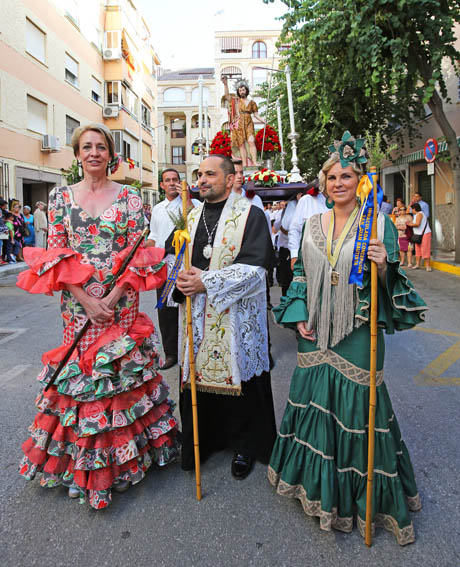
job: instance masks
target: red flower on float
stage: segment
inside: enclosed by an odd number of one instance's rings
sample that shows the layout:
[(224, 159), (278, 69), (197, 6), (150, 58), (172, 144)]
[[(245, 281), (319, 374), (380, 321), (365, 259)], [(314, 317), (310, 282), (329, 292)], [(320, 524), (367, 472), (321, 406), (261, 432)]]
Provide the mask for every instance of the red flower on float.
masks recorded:
[(210, 150), (210, 155), (215, 154), (225, 155), (231, 157), (232, 153), (231, 140), (229, 133), (225, 131), (219, 131), (215, 136), (211, 143)]
[(275, 152), (277, 153), (281, 151), (281, 146), (278, 134), (274, 128), (268, 125), (265, 126), (265, 127), (257, 132), (255, 140), (257, 150), (262, 152), (262, 145), (263, 143), (264, 153), (269, 152)]
[(135, 164), (134, 160), (130, 158), (126, 158), (126, 161), (129, 165), (129, 169), (134, 169), (135, 165)]

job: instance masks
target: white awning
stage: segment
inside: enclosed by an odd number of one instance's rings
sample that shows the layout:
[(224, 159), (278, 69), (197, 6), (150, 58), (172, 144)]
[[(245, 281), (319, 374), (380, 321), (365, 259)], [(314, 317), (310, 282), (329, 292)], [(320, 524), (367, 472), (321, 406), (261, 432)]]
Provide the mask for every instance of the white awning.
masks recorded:
[(240, 51), (242, 50), (242, 38), (240, 37), (222, 37), (221, 40), (221, 51), (235, 50)]

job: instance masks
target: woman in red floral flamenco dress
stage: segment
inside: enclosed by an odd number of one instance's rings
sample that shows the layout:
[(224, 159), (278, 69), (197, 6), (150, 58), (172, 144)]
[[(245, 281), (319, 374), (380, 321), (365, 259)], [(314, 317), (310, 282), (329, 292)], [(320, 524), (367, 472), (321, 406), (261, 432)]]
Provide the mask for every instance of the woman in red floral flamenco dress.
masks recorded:
[[(91, 506), (97, 509), (110, 505), (112, 489), (121, 492), (141, 480), (151, 464), (166, 465), (178, 455), (177, 424), (173, 416), (174, 404), (168, 397), (168, 387), (158, 373), (158, 344), (152, 323), (146, 315), (139, 312), (139, 292), (160, 287), (166, 278), (166, 269), (162, 261), (164, 250), (156, 248), (139, 248), (126, 271), (109, 295), (103, 296), (118, 269), (144, 228), (143, 204), (135, 189), (112, 182), (107, 176), (117, 162), (111, 132), (103, 125), (91, 124), (74, 131), (72, 145), (84, 178), (74, 186), (55, 188), (50, 195), (48, 250), (29, 248), (24, 252), (30, 269), (19, 275), (18, 286), (32, 293), (47, 293), (62, 290), (63, 345), (42, 355), (44, 367), (38, 378), (43, 385), (36, 401), (39, 412), (30, 428), (31, 437), (23, 444), (24, 457), (19, 472), (30, 481), (40, 471), (42, 486), (53, 487), (61, 484), (69, 488), (69, 497), (88, 497)], [(91, 325), (52, 386), (47, 391), (43, 390), (77, 334), (89, 317)]]

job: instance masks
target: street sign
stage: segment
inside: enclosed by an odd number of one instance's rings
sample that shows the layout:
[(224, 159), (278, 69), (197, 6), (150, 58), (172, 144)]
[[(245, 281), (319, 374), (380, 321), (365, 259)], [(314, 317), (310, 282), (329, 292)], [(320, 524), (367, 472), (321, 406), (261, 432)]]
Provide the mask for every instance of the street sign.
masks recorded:
[(430, 162), (428, 163), (427, 164), (427, 175), (434, 175), (435, 171), (435, 166), (434, 162)]
[(436, 140), (437, 139), (431, 138), (426, 141), (424, 148), (424, 156), (425, 160), (427, 163), (431, 163), (435, 161), (438, 150), (438, 145)]

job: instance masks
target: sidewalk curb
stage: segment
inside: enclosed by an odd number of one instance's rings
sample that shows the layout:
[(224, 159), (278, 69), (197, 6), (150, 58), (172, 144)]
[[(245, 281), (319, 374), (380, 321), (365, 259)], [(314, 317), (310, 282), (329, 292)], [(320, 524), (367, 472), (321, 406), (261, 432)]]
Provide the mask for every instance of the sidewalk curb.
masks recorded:
[(0, 266), (0, 280), (9, 276), (18, 274), (28, 268), (28, 265), (24, 262), (19, 262), (16, 264), (11, 264)]
[(448, 263), (431, 260), (431, 264), (432, 268), (440, 271), (452, 274), (458, 276), (460, 276), (460, 266), (453, 265)]

